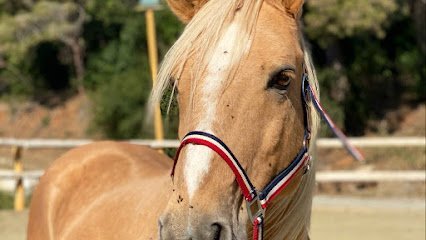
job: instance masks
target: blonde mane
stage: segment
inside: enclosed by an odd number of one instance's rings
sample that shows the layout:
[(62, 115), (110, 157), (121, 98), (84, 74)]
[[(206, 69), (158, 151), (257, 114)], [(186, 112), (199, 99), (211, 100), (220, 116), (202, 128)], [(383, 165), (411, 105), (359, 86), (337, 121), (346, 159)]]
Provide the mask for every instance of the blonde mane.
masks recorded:
[[(153, 88), (150, 99), (150, 107), (161, 100), (164, 92), (174, 79), (173, 91), (179, 81), (188, 58), (193, 57), (198, 64), (194, 64), (190, 69), (191, 73), (191, 96), (207, 65), (208, 60), (212, 54), (211, 46), (216, 46), (220, 38), (231, 22), (235, 23), (240, 25), (238, 36), (242, 36), (239, 40), (238, 46), (232, 54), (233, 62), (240, 62), (248, 50), (246, 46), (250, 48), (258, 16), (264, 0), (247, 1), (237, 0), (222, 1), (218, 0), (209, 0), (188, 24), (180, 37), (165, 56), (159, 72), (157, 85)], [(302, 239), (305, 233), (308, 234), (310, 221), (313, 189), (315, 182), (315, 166), (312, 166), (312, 171), (304, 176), (298, 189), (284, 201), (279, 202), (276, 207), (282, 210), (267, 212), (267, 228), (266, 239), (273, 239), (272, 236), (286, 237), (286, 239)], [(304, 54), (304, 63), (308, 73), (310, 85), (315, 93), (319, 98), (319, 89), (316, 74), (309, 54), (306, 48), (301, 33), (300, 40)], [(319, 123), (319, 116), (310, 102), (310, 119), (313, 138), (315, 138)], [(238, 64), (227, 74), (227, 82), (231, 81), (234, 73), (238, 70)]]

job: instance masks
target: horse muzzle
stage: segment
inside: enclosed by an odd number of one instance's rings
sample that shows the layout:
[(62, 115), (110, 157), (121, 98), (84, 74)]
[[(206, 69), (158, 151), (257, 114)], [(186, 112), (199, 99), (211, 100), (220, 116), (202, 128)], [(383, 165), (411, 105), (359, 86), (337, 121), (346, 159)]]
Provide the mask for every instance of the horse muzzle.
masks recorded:
[(160, 240), (174, 240), (178, 239), (187, 240), (231, 240), (232, 238), (231, 225), (224, 222), (215, 221), (208, 217), (204, 217), (195, 219), (191, 219), (190, 221), (180, 222), (171, 222), (168, 217), (160, 219), (159, 224), (159, 232)]

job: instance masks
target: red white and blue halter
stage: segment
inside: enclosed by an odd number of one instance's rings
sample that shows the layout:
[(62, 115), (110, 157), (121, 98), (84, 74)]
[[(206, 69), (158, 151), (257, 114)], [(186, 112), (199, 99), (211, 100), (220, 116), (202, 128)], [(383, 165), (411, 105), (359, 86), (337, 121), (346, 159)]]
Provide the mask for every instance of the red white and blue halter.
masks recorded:
[(175, 168), (181, 151), (187, 144), (202, 145), (208, 147), (219, 155), (224, 160), (234, 173), (237, 182), (246, 201), (248, 216), (253, 225), (253, 240), (259, 240), (263, 239), (263, 228), (266, 209), (268, 205), (280, 192), (284, 190), (300, 170), (304, 169), (305, 173), (309, 170), (311, 157), (308, 151), (311, 132), (309, 116), (309, 102), (312, 102), (316, 110), (339, 139), (354, 158), (360, 160), (364, 159), (363, 155), (349, 143), (346, 137), (336, 126), (329, 116), (323, 109), (319, 101), (309, 83), (307, 73), (304, 73), (302, 79), (302, 95), (304, 106), (304, 116), (305, 134), (302, 147), (291, 163), (274, 178), (263, 190), (258, 191), (251, 182), (246, 172), (228, 146), (221, 140), (217, 137), (209, 133), (200, 131), (191, 131), (183, 138), (176, 154), (174, 164), (171, 175), (174, 176)]

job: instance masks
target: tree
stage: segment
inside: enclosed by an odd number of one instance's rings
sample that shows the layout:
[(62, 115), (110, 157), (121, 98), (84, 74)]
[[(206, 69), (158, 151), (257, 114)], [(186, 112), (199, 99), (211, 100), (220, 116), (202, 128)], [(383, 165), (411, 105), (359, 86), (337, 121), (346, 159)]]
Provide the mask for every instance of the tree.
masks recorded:
[(388, 26), (390, 17), (396, 12), (399, 7), (396, 0), (312, 0), (307, 2), (308, 11), (304, 18), (306, 25), (306, 30), (311, 39), (315, 39), (324, 47), (333, 43), (335, 39), (341, 39), (365, 32), (369, 32), (382, 39), (386, 34), (386, 26)]
[[(87, 54), (91, 56), (87, 62), (87, 72), (85, 80), (86, 87), (93, 92), (94, 110), (93, 126), (95, 130), (102, 132), (109, 138), (123, 138), (152, 137), (153, 133), (149, 128), (142, 126), (145, 121), (144, 108), (151, 89), (151, 81), (149, 71), (146, 44), (145, 18), (143, 14), (136, 12), (130, 7), (123, 18), (119, 17), (100, 23), (91, 23), (95, 26), (85, 26), (89, 28), (94, 28), (98, 30), (88, 31), (86, 38), (88, 46), (103, 46), (99, 48), (90, 48), (93, 52), (89, 50)], [(156, 11), (157, 33), (160, 55), (164, 55), (167, 50), (178, 36), (182, 26), (169, 10)], [(163, 114), (167, 120), (165, 126), (166, 137), (176, 137), (177, 129), (177, 112), (175, 107), (170, 115)], [(102, 33), (97, 33), (100, 28)], [(92, 34), (97, 34), (92, 39)]]
[(83, 7), (72, 2), (66, 2), (62, 3), (47, 1), (41, 1), (34, 3), (26, 0), (24, 6), (29, 10), (20, 12), (14, 15), (3, 15), (0, 25), (0, 43), (1, 41), (0, 55), (4, 55), (6, 60), (6, 64), (12, 67), (17, 65), (24, 60), (25, 56), (31, 48), (43, 42), (50, 41), (59, 41), (63, 43), (71, 49), (78, 88), (81, 91), (83, 91), (84, 64), (83, 60), (84, 54), (84, 41), (81, 36), (84, 22), (87, 16)]
[(425, 15), (426, 11), (426, 1), (414, 0), (410, 0), (409, 2), (411, 15), (415, 24), (416, 31), (417, 33), (416, 35), (419, 46), (420, 45), (421, 49), (425, 54), (426, 50), (426, 19)]
[[(406, 101), (417, 101), (422, 99), (420, 92), (424, 92), (425, 58), (424, 52), (420, 51), (420, 42), (415, 40), (417, 36), (410, 14), (409, 2), (396, 0), (312, 0), (307, 2), (304, 18), (306, 34), (312, 44), (313, 52), (322, 89), (322, 100), (332, 111), (339, 120), (338, 122), (351, 134), (363, 134), (366, 128), (375, 128), (371, 126), (372, 120), (383, 118), (389, 109), (395, 109)], [(419, 15), (414, 19), (423, 19), (422, 24), (424, 24), (424, 12), (411, 10)], [(394, 127), (390, 127), (386, 130), (391, 132)], [(411, 0), (418, 4), (422, 1)], [(414, 97), (415, 90), (418, 97)]]

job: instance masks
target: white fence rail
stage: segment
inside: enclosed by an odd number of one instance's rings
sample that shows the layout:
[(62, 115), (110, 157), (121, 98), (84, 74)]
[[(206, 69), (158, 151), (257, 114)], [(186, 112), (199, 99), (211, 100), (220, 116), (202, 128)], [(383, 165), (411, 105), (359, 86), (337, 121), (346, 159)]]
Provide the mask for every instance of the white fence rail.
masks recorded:
[[(344, 171), (334, 170), (332, 171), (320, 171), (316, 173), (316, 181), (321, 183), (334, 182), (349, 182), (353, 183), (362, 182), (422, 182), (426, 181), (426, 172), (421, 170), (411, 171), (403, 170), (405, 171)], [(43, 170), (34, 170), (17, 173), (12, 170), (0, 170), (0, 179), (17, 179), (21, 178), (36, 179), (40, 178), (44, 172)]]
[[(22, 147), (27, 149), (48, 148), (72, 148), (94, 142), (94, 140), (84, 139), (24, 139), (4, 138), (0, 138), (0, 146), (9, 147)], [(156, 140), (126, 140), (126, 142), (143, 145), (149, 146), (153, 148), (176, 148), (180, 145), (178, 140), (164, 140), (160, 141)]]
[(426, 182), (426, 171), (419, 171), (321, 171), (317, 172), (316, 177), (316, 181), (321, 183), (332, 182), (350, 182), (354, 183), (359, 182)]
[[(365, 137), (359, 138), (349, 138), (349, 140), (354, 146), (363, 148), (370, 147), (379, 147), (383, 148), (390, 147), (424, 147), (426, 144), (426, 137)], [(321, 138), (316, 141), (317, 147), (330, 148), (339, 148), (344, 147), (339, 139), (331, 138)]]
[(3, 179), (14, 179), (16, 180), (20, 178), (31, 179), (38, 179), (44, 174), (44, 170), (31, 170), (23, 172), (16, 172), (13, 170), (4, 169), (0, 169), (0, 180)]
[[(24, 139), (4, 138), (0, 138), (0, 146), (10, 147), (15, 146), (26, 148), (72, 148), (93, 142), (93, 140), (85, 139), (69, 139), (65, 140), (61, 139)], [(349, 141), (355, 146), (364, 148), (369, 147), (378, 147), (382, 148), (391, 147), (422, 147), (426, 146), (426, 137), (369, 137), (365, 138), (349, 138)], [(156, 140), (127, 140), (127, 141), (135, 144), (146, 145), (155, 148), (176, 148), (180, 145), (178, 140), (164, 140), (160, 141)], [(339, 139), (331, 138), (321, 138), (316, 140), (317, 147), (324, 148), (341, 148), (342, 144)]]

